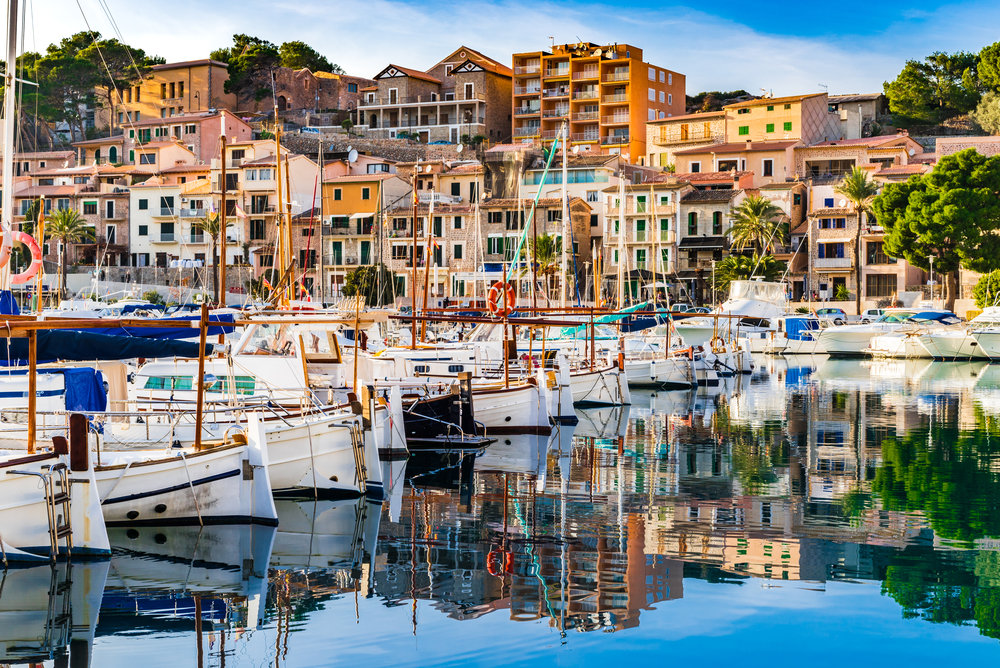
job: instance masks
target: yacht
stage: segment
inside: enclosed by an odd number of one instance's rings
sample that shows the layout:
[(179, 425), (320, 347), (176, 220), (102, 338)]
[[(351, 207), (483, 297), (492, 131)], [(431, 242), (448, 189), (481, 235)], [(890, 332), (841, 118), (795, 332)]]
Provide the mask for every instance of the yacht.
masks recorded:
[(942, 325), (957, 325), (961, 320), (953, 313), (947, 310), (898, 308), (896, 309), (887, 309), (879, 319), (871, 323), (863, 324), (835, 326), (822, 330), (819, 336), (820, 345), (827, 354), (835, 356), (862, 356), (869, 347), (873, 337), (893, 333), (907, 326), (935, 323)]
[(988, 355), (976, 339), (974, 333), (978, 331), (988, 331), (997, 329), (1000, 325), (1000, 306), (991, 306), (984, 309), (982, 313), (971, 320), (967, 326), (936, 329), (919, 335), (918, 339), (931, 358), (938, 359), (989, 359)]
[(766, 339), (763, 349), (763, 353), (777, 355), (804, 354), (822, 354), (826, 351), (821, 347), (818, 339), (821, 329), (821, 322), (817, 317), (810, 315), (786, 316), (776, 319), (776, 330)]
[(774, 327), (771, 320), (785, 314), (787, 310), (787, 293), (785, 284), (758, 280), (732, 281), (728, 299), (710, 314), (702, 317), (679, 319), (676, 323), (677, 332), (682, 336), (686, 345), (706, 346), (715, 338), (742, 338), (763, 340)]

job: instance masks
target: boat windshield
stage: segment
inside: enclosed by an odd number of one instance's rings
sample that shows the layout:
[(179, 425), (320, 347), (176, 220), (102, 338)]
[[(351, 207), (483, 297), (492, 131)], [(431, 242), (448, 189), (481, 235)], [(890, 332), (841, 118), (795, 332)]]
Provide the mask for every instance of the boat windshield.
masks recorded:
[(237, 354), (244, 355), (267, 355), (289, 357), (294, 356), (294, 349), (292, 333), (293, 324), (264, 324), (258, 325), (249, 333)]
[(917, 313), (914, 311), (890, 311), (882, 315), (876, 322), (883, 323), (901, 323), (907, 321)]

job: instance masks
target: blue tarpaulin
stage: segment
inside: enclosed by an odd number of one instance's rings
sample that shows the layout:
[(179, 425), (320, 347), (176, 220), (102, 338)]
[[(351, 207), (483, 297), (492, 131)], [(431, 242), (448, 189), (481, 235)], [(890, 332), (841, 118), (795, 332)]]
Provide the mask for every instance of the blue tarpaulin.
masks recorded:
[[(82, 367), (78, 368), (46, 368), (40, 373), (51, 374), (62, 374), (64, 378), (64, 393), (66, 410), (88, 412), (104, 412), (107, 408), (107, 395), (101, 374), (93, 368)], [(17, 376), (26, 375), (27, 371), (23, 369), (9, 371), (4, 374)], [(38, 396), (43, 396), (40, 391)]]
[(812, 336), (804, 333), (819, 329), (819, 321), (814, 319), (804, 317), (802, 318), (785, 318), (785, 329), (786, 335), (789, 340), (803, 341), (804, 340), (812, 340)]
[[(177, 339), (190, 338), (199, 336), (198, 328), (192, 328), (188, 323), (197, 322), (201, 315), (170, 317), (185, 324), (175, 328), (123, 327), (80, 330), (92, 333), (123, 337), (127, 337), (163, 339)], [(209, 315), (209, 325), (207, 329), (207, 336), (232, 333), (235, 329), (233, 314)]]
[(0, 315), (20, 315), (19, 307), (15, 298), (12, 292), (8, 290), (0, 291)]
[[(137, 358), (178, 357), (195, 358), (199, 353), (199, 345), (195, 343), (165, 339), (153, 339), (129, 336), (116, 336), (69, 330), (38, 331), (36, 352), (38, 363), (57, 361), (92, 361), (123, 360)], [(0, 342), (0, 366), (18, 366), (28, 364), (28, 338), (12, 338), (6, 348)], [(205, 354), (210, 354), (214, 348), (211, 344), (206, 344)]]

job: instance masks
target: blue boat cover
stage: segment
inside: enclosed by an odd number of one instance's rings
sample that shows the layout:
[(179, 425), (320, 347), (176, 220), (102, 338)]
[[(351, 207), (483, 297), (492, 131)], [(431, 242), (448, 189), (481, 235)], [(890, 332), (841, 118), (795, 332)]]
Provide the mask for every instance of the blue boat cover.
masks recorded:
[(0, 291), (0, 315), (20, 315), (20, 310), (16, 300), (12, 292), (8, 290)]
[(812, 337), (805, 334), (805, 332), (813, 331), (819, 329), (819, 322), (814, 319), (804, 317), (802, 318), (785, 318), (785, 331), (788, 339), (800, 341), (807, 340), (812, 340)]
[[(195, 343), (165, 339), (152, 339), (140, 337), (110, 335), (68, 330), (38, 331), (36, 352), (38, 363), (58, 361), (96, 361), (123, 360), (136, 358), (179, 357), (193, 358), (198, 356), (199, 345)], [(28, 338), (12, 338), (5, 350), (0, 343), (0, 366), (19, 366), (28, 364)], [(205, 354), (210, 354), (215, 346), (206, 343)]]
[[(65, 409), (71, 411), (94, 412), (104, 412), (107, 408), (107, 395), (101, 375), (98, 371), (92, 368), (83, 367), (79, 368), (45, 368), (43, 374), (64, 374), (64, 381)], [(10, 370), (5, 375), (26, 375), (27, 369)], [(44, 395), (39, 391), (39, 397)]]
[[(178, 339), (195, 337), (199, 335), (198, 329), (189, 327), (165, 328), (133, 327), (87, 329), (85, 332), (124, 337), (167, 339)], [(207, 336), (232, 333), (235, 329), (233, 314), (209, 315), (209, 325), (207, 329)], [(200, 315), (171, 317), (172, 320), (188, 322), (200, 320)]]

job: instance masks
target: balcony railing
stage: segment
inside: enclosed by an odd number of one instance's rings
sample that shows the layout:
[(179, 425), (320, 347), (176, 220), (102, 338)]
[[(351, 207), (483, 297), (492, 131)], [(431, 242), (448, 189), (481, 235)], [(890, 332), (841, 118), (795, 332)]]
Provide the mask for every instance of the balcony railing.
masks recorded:
[(610, 116), (602, 116), (601, 122), (606, 125), (621, 124), (628, 124), (630, 120), (629, 116), (625, 115), (617, 114)]
[(521, 116), (538, 115), (542, 111), (538, 108), (524, 107), (519, 107), (514, 110), (514, 116)]
[(537, 126), (529, 126), (527, 127), (517, 127), (514, 129), (513, 136), (516, 137), (532, 137), (540, 135), (541, 128)]
[(573, 80), (598, 79), (600, 75), (599, 70), (595, 68), (596, 69), (587, 69), (573, 73)]
[(568, 97), (569, 93), (568, 89), (555, 89), (543, 89), (543, 97), (548, 98), (553, 98)]
[(815, 261), (815, 266), (817, 269), (828, 268), (848, 268), (852, 267), (852, 258), (817, 258)]
[(675, 235), (674, 231), (670, 230), (660, 230), (659, 235), (659, 242), (664, 243), (670, 244), (675, 243)]
[(160, 216), (172, 216), (176, 215), (176, 209), (169, 207), (160, 207)]
[(180, 214), (182, 217), (195, 218), (201, 218), (207, 215), (208, 210), (203, 208), (197, 209), (185, 208), (180, 209)]
[(541, 90), (540, 86), (527, 86), (525, 87), (514, 87), (514, 94), (517, 95), (540, 94)]
[(599, 132), (595, 131), (596, 132), (573, 133), (571, 137), (573, 141), (598, 141), (600, 138)]
[(605, 74), (602, 79), (605, 82), (614, 82), (629, 81), (629, 70), (624, 71), (617, 71)]
[(460, 94), (448, 93), (443, 97), (438, 94), (434, 94), (415, 96), (398, 96), (395, 98), (389, 97), (383, 98), (377, 97), (370, 100), (363, 100), (358, 104), (365, 107), (380, 106), (393, 106), (419, 104), (448, 104), (461, 101), (485, 101), (485, 94), (479, 93), (475, 93), (470, 96), (465, 96), (464, 92)]
[(569, 107), (564, 108), (548, 109), (542, 111), (542, 116), (548, 118), (563, 118), (568, 116), (569, 112)]
[(612, 94), (610, 95), (604, 95), (602, 99), (603, 103), (615, 103), (628, 102), (630, 97), (626, 94)]
[(531, 66), (519, 66), (514, 68), (515, 75), (522, 75), (535, 74), (539, 73), (541, 69), (539, 65), (533, 65)]
[(599, 93), (595, 90), (586, 90), (584, 91), (575, 91), (573, 94), (573, 99), (578, 100), (595, 100), (599, 98)]
[(667, 145), (676, 143), (700, 141), (722, 141), (725, 133), (708, 131), (704, 131), (704, 129), (690, 130), (687, 132), (679, 131), (675, 125), (674, 127), (662, 127), (660, 133), (653, 136), (653, 142), (658, 145)]
[(545, 77), (568, 77), (570, 73), (568, 66), (564, 68), (559, 68), (547, 69), (545, 73)]
[(202, 244), (206, 243), (206, 236), (203, 234), (193, 234), (188, 237), (188, 243), (193, 244)]
[(162, 233), (158, 236), (151, 236), (151, 241), (154, 243), (174, 243), (178, 240), (176, 233)]
[(623, 135), (614, 135), (601, 137), (601, 145), (616, 145), (627, 144), (629, 141), (629, 134)]
[(572, 114), (572, 120), (576, 122), (577, 121), (597, 121), (599, 118), (599, 112), (579, 112)]

